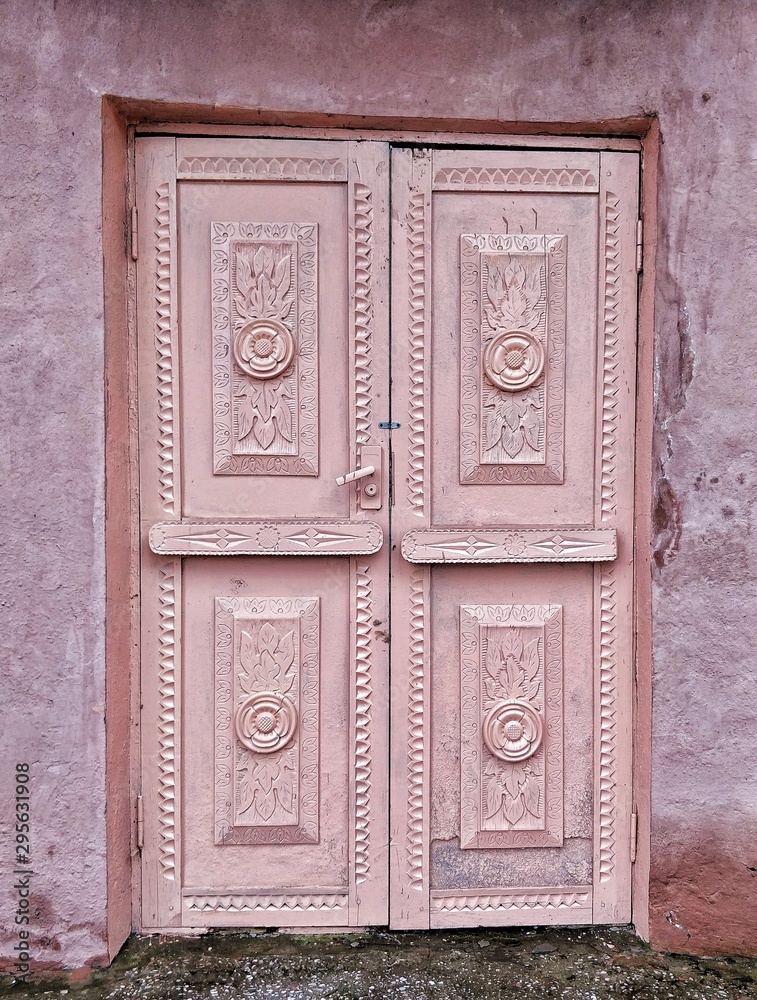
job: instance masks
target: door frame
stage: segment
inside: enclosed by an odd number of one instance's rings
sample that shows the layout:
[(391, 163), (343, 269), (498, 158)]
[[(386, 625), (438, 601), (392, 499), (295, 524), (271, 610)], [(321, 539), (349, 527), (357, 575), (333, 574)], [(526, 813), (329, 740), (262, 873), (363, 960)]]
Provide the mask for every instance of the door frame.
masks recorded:
[(635, 485), (635, 624), (633, 798), (636, 817), (637, 850), (632, 879), (632, 920), (639, 935), (647, 940), (650, 843), (652, 625), (651, 618), (651, 541), (652, 537), (654, 303), (657, 179), (660, 138), (656, 117), (640, 117), (583, 124), (380, 118), (182, 106), (105, 96), (102, 105), (104, 321), (106, 623), (105, 628), (106, 714), (106, 820), (108, 951), (113, 958), (132, 929), (141, 927), (141, 870), (139, 852), (140, 733), (139, 584), (137, 379), (136, 374), (135, 265), (131, 251), (132, 207), (134, 203), (134, 143), (137, 135), (286, 137), (302, 139), (372, 139), (403, 145), (633, 151), (641, 153), (641, 217), (644, 229), (638, 307)]

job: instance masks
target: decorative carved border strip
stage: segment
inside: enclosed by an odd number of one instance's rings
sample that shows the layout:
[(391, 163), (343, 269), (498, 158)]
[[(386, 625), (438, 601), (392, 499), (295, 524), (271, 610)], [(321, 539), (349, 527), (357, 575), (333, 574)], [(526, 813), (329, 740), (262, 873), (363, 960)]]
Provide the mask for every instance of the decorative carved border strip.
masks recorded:
[(260, 180), (343, 182), (347, 179), (346, 163), (341, 158), (282, 157), (244, 157), (222, 156), (218, 157), (184, 157), (178, 163), (178, 179), (247, 180), (253, 179)]
[(413, 530), (405, 533), (402, 539), (402, 555), (408, 561), (414, 563), (511, 563), (611, 561), (617, 557), (616, 529), (572, 529), (568, 528), (481, 530), (461, 528), (456, 530)]
[[(243, 844), (312, 844), (319, 842), (319, 655), (320, 603), (318, 598), (241, 598), (217, 597), (215, 603), (215, 843), (220, 845)], [(299, 665), (296, 745), (298, 784), (297, 795), (292, 795), (292, 801), (297, 803), (297, 817), (288, 823), (245, 825), (235, 823), (238, 773), (248, 766), (249, 751), (240, 744), (234, 725), (237, 683), (237, 635), (245, 623), (272, 623), (281, 620), (299, 619)]]
[[(460, 605), (461, 746), (461, 817), (460, 848), (503, 848), (560, 847), (563, 842), (563, 712), (562, 611), (560, 605)], [(506, 758), (497, 760), (486, 737), (486, 715), (499, 707), (516, 706), (539, 718), (544, 730), (540, 745), (529, 757), (508, 764)], [(513, 669), (523, 671), (516, 684), (521, 694), (506, 693), (489, 670), (492, 643), (508, 642), (508, 633), (521, 643), (519, 656), (510, 645), (507, 658)], [(508, 769), (519, 771), (518, 794), (501, 795), (498, 808), (504, 811), (494, 824), (486, 821), (491, 792)], [(532, 635), (529, 645), (536, 654), (530, 664), (524, 651), (526, 632)], [(529, 798), (525, 782), (530, 783), (534, 798)]]
[(176, 629), (177, 583), (174, 564), (172, 562), (160, 569), (160, 620), (158, 645), (159, 731), (159, 787), (160, 863), (164, 877), (173, 881), (176, 877), (176, 658)]
[(620, 246), (620, 199), (613, 193), (607, 191), (605, 209), (604, 251), (605, 256), (604, 291), (604, 342), (601, 427), (601, 521), (612, 519), (616, 511), (616, 477), (618, 402), (618, 334), (620, 322), (621, 269)]
[(617, 684), (616, 619), (616, 590), (615, 573), (612, 567), (603, 567), (600, 576), (600, 648), (599, 652), (600, 690), (599, 720), (600, 724), (599, 757), (599, 882), (608, 881), (614, 873), (616, 860), (617, 789), (617, 743), (616, 720)]
[[(530, 234), (464, 234), (460, 236), (461, 284), (460, 444), (460, 482), (464, 484), (557, 484), (563, 481), (566, 310), (566, 236)], [(539, 421), (539, 450), (530, 449), (533, 458), (483, 461), (483, 440), (485, 435), (487, 404), (494, 407), (497, 402), (509, 404), (509, 394), (490, 385), (484, 374), (485, 331), (486, 327), (483, 294), (483, 280), (488, 261), (500, 256), (540, 257), (544, 262), (542, 319), (539, 324), (538, 336), (529, 334), (546, 356), (544, 373), (528, 393), (539, 400), (532, 419)]]
[(184, 905), (187, 910), (197, 912), (251, 912), (290, 911), (300, 912), (341, 910), (347, 907), (348, 890), (316, 889), (310, 891), (306, 889), (283, 892), (252, 892), (248, 890), (222, 894), (215, 893), (205, 890), (187, 889), (183, 894)]
[(372, 265), (373, 249), (373, 216), (372, 193), (369, 187), (357, 180), (353, 187), (354, 206), (354, 356), (355, 378), (355, 446), (369, 444), (372, 438), (372, 364), (371, 353), (373, 333)]
[(426, 819), (424, 812), (425, 774), (425, 678), (427, 647), (424, 575), (422, 571), (413, 575), (410, 585), (410, 660), (408, 682), (408, 747), (407, 816), (407, 867), (409, 884), (415, 890), (424, 891), (424, 875), (423, 838)]
[(533, 167), (495, 168), (465, 166), (463, 167), (447, 167), (437, 171), (434, 178), (434, 190), (507, 191), (569, 191), (594, 192), (598, 190), (598, 178), (593, 170), (578, 168), (546, 169)]
[(409, 310), (409, 376), (410, 380), (409, 401), (409, 468), (408, 475), (409, 501), (412, 512), (420, 517), (424, 517), (425, 497), (424, 487), (426, 451), (425, 376), (426, 294), (426, 244), (425, 193), (421, 191), (410, 195), (408, 244), (409, 276), (408, 306)]
[(256, 520), (211, 522), (198, 521), (160, 522), (150, 528), (149, 541), (151, 550), (159, 554), (188, 555), (256, 555), (261, 556), (282, 555), (352, 555), (377, 553), (383, 545), (383, 531), (376, 522), (267, 520)]
[(169, 515), (176, 514), (174, 487), (174, 382), (173, 363), (174, 357), (172, 303), (172, 248), (171, 244), (172, 210), (170, 187), (168, 183), (158, 185), (156, 197), (155, 236), (156, 245), (155, 285), (156, 321), (155, 344), (157, 359), (159, 492), (163, 510)]
[(474, 889), (449, 893), (441, 891), (431, 891), (431, 912), (461, 913), (521, 910), (539, 910), (574, 909), (589, 907), (591, 903), (591, 887), (580, 886), (573, 889), (545, 888), (531, 888), (515, 891), (508, 889)]
[(366, 881), (370, 872), (370, 857), (372, 758), (371, 742), (373, 695), (371, 675), (372, 671), (372, 636), (371, 625), (373, 617), (372, 584), (367, 564), (357, 567), (356, 577), (355, 664), (355, 821), (355, 879), (358, 884)]

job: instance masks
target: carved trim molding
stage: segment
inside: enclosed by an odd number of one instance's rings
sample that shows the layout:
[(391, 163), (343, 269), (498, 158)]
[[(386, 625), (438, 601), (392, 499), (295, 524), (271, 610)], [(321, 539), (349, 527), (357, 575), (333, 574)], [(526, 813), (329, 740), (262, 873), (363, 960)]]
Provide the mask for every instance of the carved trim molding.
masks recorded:
[(283, 157), (244, 157), (223, 156), (219, 157), (187, 157), (180, 159), (178, 167), (178, 179), (245, 180), (262, 180), (344, 182), (347, 178), (346, 162), (339, 158)]
[(370, 554), (378, 552), (384, 544), (382, 528), (374, 522), (267, 520), (255, 520), (212, 522), (196, 521), (159, 522), (150, 528), (149, 541), (152, 551), (161, 554), (186, 555), (309, 555), (317, 556), (338, 554), (347, 555)]
[(309, 844), (318, 843), (319, 755), (319, 602), (317, 598), (218, 598), (215, 604), (215, 844)]
[(413, 574), (410, 586), (410, 659), (408, 681), (407, 835), (406, 840), (408, 881), (413, 890), (424, 891), (424, 826), (426, 822), (425, 811), (425, 677), (427, 649), (425, 595), (425, 580), (423, 571)]
[(553, 191), (557, 192), (569, 190), (588, 192), (598, 192), (598, 178), (593, 170), (578, 168), (547, 169), (534, 167), (494, 168), (465, 166), (444, 168), (437, 171), (434, 178), (434, 190), (509, 191)]
[(348, 897), (347, 890), (322, 890), (316, 889), (312, 891), (302, 890), (278, 893), (274, 892), (253, 893), (246, 891), (237, 893), (219, 894), (201, 890), (186, 890), (183, 895), (184, 908), (194, 912), (256, 912), (285, 911), (301, 912), (342, 910), (347, 907)]
[(177, 584), (174, 563), (161, 567), (159, 588), (160, 618), (158, 649), (159, 721), (159, 791), (160, 863), (164, 877), (173, 881), (176, 877), (176, 750), (176, 630)]
[(474, 530), (461, 528), (445, 530), (436, 529), (408, 531), (402, 538), (402, 555), (408, 561), (414, 563), (511, 563), (611, 561), (617, 557), (616, 529), (530, 529)]
[(465, 234), (460, 237), (461, 283), (460, 483), (467, 484), (550, 484), (563, 482), (566, 307), (566, 236), (529, 234)]
[(599, 882), (607, 881), (614, 875), (616, 860), (617, 790), (617, 734), (616, 730), (617, 674), (616, 629), (616, 585), (614, 568), (603, 568), (600, 575), (600, 647), (599, 651), (600, 689), (599, 720), (600, 725), (599, 744)]
[(461, 746), (460, 751), (461, 815), (460, 848), (499, 848), (560, 847), (563, 841), (563, 747), (562, 608), (558, 605), (460, 605)]
[(176, 514), (174, 487), (174, 406), (172, 269), (172, 208), (170, 187), (168, 183), (162, 183), (156, 191), (155, 242), (156, 249), (155, 280), (156, 323), (155, 344), (157, 360), (159, 493), (163, 510), (169, 515)]
[(409, 442), (409, 464), (408, 479), (410, 511), (422, 518), (425, 512), (426, 417), (425, 412), (426, 290), (426, 242), (425, 195), (423, 190), (410, 195), (408, 218), (409, 227), (408, 236), (409, 280), (408, 300), (409, 316)]
[(355, 655), (355, 754), (354, 762), (355, 800), (355, 880), (358, 884), (365, 881), (370, 873), (371, 797), (372, 775), (372, 720), (373, 704), (372, 673), (372, 621), (373, 617), (372, 584), (367, 565), (357, 566), (356, 575)]
[(317, 304), (318, 226), (312, 223), (213, 222), (210, 228), (211, 254), (213, 357), (213, 468), (216, 475), (318, 475), (318, 308)]
[(370, 444), (372, 437), (372, 410), (373, 398), (372, 379), (373, 299), (372, 295), (373, 217), (372, 191), (364, 184), (356, 180), (353, 190), (354, 230), (353, 234), (354, 254), (354, 356), (355, 388), (355, 446)]
[(581, 886), (574, 889), (544, 888), (525, 889), (518, 891), (506, 889), (474, 889), (464, 892), (459, 891), (452, 894), (439, 891), (431, 891), (431, 912), (461, 913), (524, 910), (556, 910), (590, 908), (591, 904), (591, 888)]
[(604, 339), (601, 432), (601, 521), (609, 521), (616, 514), (616, 481), (618, 398), (618, 335), (620, 320), (621, 276), (620, 243), (620, 199), (613, 193), (607, 191), (605, 207), (604, 247), (605, 261), (604, 286)]

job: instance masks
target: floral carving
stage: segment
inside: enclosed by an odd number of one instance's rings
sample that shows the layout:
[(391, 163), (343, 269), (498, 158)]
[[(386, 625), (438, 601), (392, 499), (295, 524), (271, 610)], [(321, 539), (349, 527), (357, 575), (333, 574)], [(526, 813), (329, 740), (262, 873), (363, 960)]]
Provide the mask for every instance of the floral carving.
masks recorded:
[(487, 304), (484, 308), (484, 315), (489, 328), (494, 331), (513, 330), (538, 331), (543, 325), (544, 316), (543, 295), (543, 265), (529, 270), (510, 255), (507, 255), (507, 262), (504, 267), (490, 266), (486, 289)]
[(526, 388), (536, 382), (542, 374), (545, 357), (542, 345), (528, 332), (514, 331), (498, 334), (489, 344), (484, 354), (484, 369), (489, 380), (497, 387), (506, 391), (512, 391)]
[(533, 755), (539, 747), (543, 733), (543, 724), (540, 716), (529, 703), (517, 700), (509, 701), (500, 700), (491, 708), (484, 721), (482, 732), (484, 740), (491, 753), (503, 760), (510, 762), (524, 760)]
[(281, 635), (268, 621), (261, 626), (256, 639), (247, 631), (241, 631), (239, 655), (241, 669), (237, 678), (243, 696), (235, 715), (235, 732), (240, 743), (258, 756), (249, 757), (240, 768), (238, 814), (242, 815), (252, 808), (262, 820), (270, 820), (278, 807), (286, 813), (292, 813), (295, 801), (294, 778), (296, 768), (290, 744), (295, 736), (298, 721), (296, 707), (287, 695), (292, 689), (295, 679), (295, 635), (293, 629)]

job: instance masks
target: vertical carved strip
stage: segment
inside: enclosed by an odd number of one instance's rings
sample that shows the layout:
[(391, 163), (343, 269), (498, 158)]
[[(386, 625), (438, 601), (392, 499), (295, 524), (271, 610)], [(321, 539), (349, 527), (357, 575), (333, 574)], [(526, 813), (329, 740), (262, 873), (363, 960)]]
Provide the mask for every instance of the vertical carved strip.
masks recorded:
[(605, 209), (604, 251), (605, 256), (604, 291), (604, 340), (601, 431), (601, 521), (608, 521), (616, 513), (616, 463), (618, 420), (618, 334), (620, 319), (621, 271), (620, 246), (620, 198), (607, 191)]
[(616, 793), (617, 775), (617, 740), (616, 717), (617, 705), (616, 600), (615, 568), (602, 568), (600, 575), (600, 706), (599, 787), (599, 882), (607, 881), (613, 875), (616, 861), (616, 833), (617, 811)]
[(174, 410), (171, 269), (171, 200), (169, 183), (158, 185), (156, 196), (155, 232), (156, 248), (155, 290), (156, 310), (156, 327), (155, 344), (157, 356), (158, 410), (158, 427), (159, 491), (163, 511), (172, 516), (176, 516), (174, 488)]
[(159, 763), (160, 777), (159, 800), (161, 841), (160, 848), (160, 860), (164, 877), (174, 881), (176, 874), (176, 846), (175, 842), (176, 824), (176, 775), (175, 771), (176, 723), (175, 656), (176, 628), (176, 581), (174, 563), (161, 567), (160, 596), (159, 670)]
[(373, 235), (373, 211), (371, 190), (364, 184), (358, 181), (354, 185), (354, 312), (355, 346), (355, 415), (356, 445), (368, 444), (371, 439), (372, 411), (372, 388), (371, 347), (373, 327), (372, 272)]
[(408, 245), (409, 275), (408, 309), (409, 313), (409, 359), (410, 381), (409, 406), (409, 470), (408, 475), (410, 508), (416, 516), (424, 517), (425, 434), (426, 430), (425, 403), (425, 349), (426, 305), (426, 242), (425, 195), (422, 190), (410, 196)]
[(424, 576), (422, 572), (413, 575), (410, 588), (410, 662), (408, 692), (408, 760), (407, 847), (408, 880), (412, 888), (422, 892), (424, 861), (423, 855), (424, 809), (424, 779), (425, 683), (426, 637)]
[(370, 872), (370, 838), (372, 763), (371, 735), (373, 692), (371, 675), (372, 661), (372, 647), (371, 624), (373, 616), (372, 583), (367, 565), (357, 566), (355, 654), (356, 671), (355, 694), (355, 872), (357, 883), (365, 882)]

